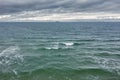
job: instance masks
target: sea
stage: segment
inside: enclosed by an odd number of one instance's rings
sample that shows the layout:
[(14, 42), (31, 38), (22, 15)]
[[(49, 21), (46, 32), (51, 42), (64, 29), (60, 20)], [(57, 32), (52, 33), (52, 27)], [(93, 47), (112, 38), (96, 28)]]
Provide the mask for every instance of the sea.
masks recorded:
[(120, 80), (120, 22), (0, 22), (0, 80)]

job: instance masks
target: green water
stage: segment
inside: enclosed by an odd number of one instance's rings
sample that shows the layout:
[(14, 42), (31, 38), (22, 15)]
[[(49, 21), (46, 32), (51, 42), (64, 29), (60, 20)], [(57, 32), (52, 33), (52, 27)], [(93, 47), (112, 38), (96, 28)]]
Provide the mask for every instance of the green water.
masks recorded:
[(0, 80), (120, 80), (120, 23), (118, 22), (87, 22), (67, 23), (63, 22), (39, 23), (19, 23), (15, 22), (13, 23), (0, 23)]

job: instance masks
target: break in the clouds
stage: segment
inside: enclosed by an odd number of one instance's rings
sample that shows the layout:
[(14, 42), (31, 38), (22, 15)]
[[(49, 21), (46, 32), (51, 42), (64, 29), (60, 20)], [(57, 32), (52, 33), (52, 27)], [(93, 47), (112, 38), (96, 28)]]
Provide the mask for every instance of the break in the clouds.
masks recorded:
[(45, 20), (49, 21), (53, 20), (54, 21), (58, 20), (62, 21), (67, 20), (71, 20), (88, 19), (120, 19), (120, 0), (0, 0), (0, 21), (47, 21)]

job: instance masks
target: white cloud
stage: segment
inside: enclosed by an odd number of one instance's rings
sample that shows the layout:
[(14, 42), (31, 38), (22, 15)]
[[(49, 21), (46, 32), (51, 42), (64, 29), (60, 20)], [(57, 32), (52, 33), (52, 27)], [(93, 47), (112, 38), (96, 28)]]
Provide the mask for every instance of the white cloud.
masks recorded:
[(65, 13), (55, 13), (49, 14), (48, 12), (44, 11), (24, 11), (22, 12), (9, 15), (1, 15), (0, 17), (0, 21), (71, 21), (78, 20), (93, 19), (102, 19), (100, 20), (109, 19), (113, 19), (115, 20), (120, 19), (120, 14), (116, 13), (107, 13), (101, 12), (91, 13), (81, 12), (83, 13), (79, 12), (73, 12), (69, 13), (71, 12)]
[(0, 20), (4, 19), (9, 18), (12, 16), (10, 15), (0, 15)]

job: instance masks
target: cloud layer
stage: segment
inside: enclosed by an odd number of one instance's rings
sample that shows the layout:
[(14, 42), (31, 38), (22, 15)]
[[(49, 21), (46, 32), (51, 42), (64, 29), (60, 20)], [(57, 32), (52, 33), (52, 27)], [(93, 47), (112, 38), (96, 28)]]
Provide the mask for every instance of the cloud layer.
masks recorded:
[[(90, 18), (90, 16), (94, 16), (91, 14), (96, 14), (98, 18), (102, 12), (103, 13), (110, 15), (110, 13), (113, 17), (113, 15), (119, 17), (120, 11), (120, 0), (0, 0), (0, 20), (14, 20), (18, 19), (25, 20), (30, 19), (37, 20), (41, 20), (36, 17), (38, 17), (44, 20), (49, 20), (54, 17), (55, 18), (70, 19), (68, 18), (70, 15), (79, 16), (81, 19), (82, 15), (84, 18)], [(88, 13), (91, 15), (86, 15)], [(96, 18), (96, 16), (93, 17)], [(86, 14), (85, 15), (84, 15), (82, 14)], [(66, 16), (69, 15), (68, 17)], [(45, 19), (42, 18), (44, 17)]]

